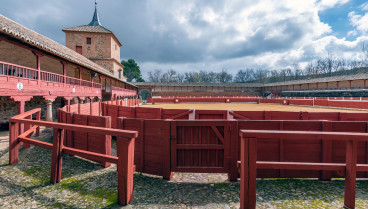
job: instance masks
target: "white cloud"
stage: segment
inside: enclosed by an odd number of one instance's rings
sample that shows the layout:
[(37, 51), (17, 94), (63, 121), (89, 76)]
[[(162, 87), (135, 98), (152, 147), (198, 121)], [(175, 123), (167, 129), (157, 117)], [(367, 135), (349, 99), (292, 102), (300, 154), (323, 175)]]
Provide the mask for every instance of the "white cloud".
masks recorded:
[(335, 7), (341, 5), (345, 4), (351, 0), (321, 0), (318, 3), (318, 7), (319, 5), (320, 9), (326, 9)]
[(364, 33), (368, 32), (368, 13), (366, 13), (363, 15), (356, 14), (356, 13), (357, 12), (353, 11), (348, 14), (348, 15), (351, 25), (352, 25), (359, 31), (363, 33)]

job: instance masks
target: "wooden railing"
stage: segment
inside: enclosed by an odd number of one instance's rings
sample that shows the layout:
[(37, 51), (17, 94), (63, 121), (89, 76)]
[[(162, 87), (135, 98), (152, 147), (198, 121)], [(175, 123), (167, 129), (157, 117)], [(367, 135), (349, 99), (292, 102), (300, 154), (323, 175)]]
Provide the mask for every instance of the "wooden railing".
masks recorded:
[(119, 92), (123, 94), (125, 94), (125, 96), (135, 96), (137, 93), (137, 91), (128, 89), (126, 89), (118, 87), (112, 86), (111, 89), (111, 91), (115, 91)]
[(38, 70), (22, 66), (9, 63), (0, 61), (0, 75), (3, 76), (9, 76), (25, 78), (30, 79), (38, 79)]
[[(32, 114), (40, 115), (41, 109), (38, 109), (32, 110), (16, 116), (10, 119), (9, 148), (9, 163), (12, 164), (18, 163), (18, 156), (19, 148), (22, 143), (30, 144), (52, 150), (51, 176), (50, 183), (57, 183), (61, 181), (62, 161), (62, 153), (65, 153), (103, 162), (103, 161), (117, 164), (118, 174), (118, 203), (124, 205), (128, 204), (132, 200), (133, 188), (134, 156), (134, 142), (137, 135), (136, 131), (121, 130), (115, 129), (62, 123), (48, 122), (37, 120), (32, 120)], [(93, 134), (99, 134), (116, 136), (117, 142), (117, 157), (73, 148), (64, 146), (65, 131), (87, 132)], [(40, 126), (43, 126), (53, 128), (53, 144), (30, 138), (36, 130), (36, 135), (40, 134), (38, 130)], [(19, 128), (24, 126), (24, 132)]]
[[(241, 208), (248, 208), (246, 209), (256, 208), (256, 183), (257, 169), (275, 169), (298, 170), (336, 171), (345, 176), (345, 184), (344, 205), (348, 208), (355, 208), (356, 171), (368, 171), (368, 164), (357, 164), (357, 143), (360, 141), (368, 141), (368, 133), (334, 132), (302, 131), (286, 131), (252, 130), (240, 130), (241, 142), (241, 161), (239, 162), (240, 166), (241, 182)], [(330, 140), (346, 141), (346, 163), (319, 163), (291, 162), (257, 161), (257, 140), (260, 139), (266, 140), (270, 138), (276, 138), (292, 140)]]
[[(8, 76), (28, 79), (37, 80), (38, 80), (38, 70), (36, 69), (26, 67), (9, 63), (1, 61), (0, 62), (0, 76)], [(40, 80), (43, 81), (47, 82), (64, 83), (72, 85), (77, 85), (101, 89), (101, 84), (83, 80), (76, 78), (66, 76), (46, 71), (40, 71)]]

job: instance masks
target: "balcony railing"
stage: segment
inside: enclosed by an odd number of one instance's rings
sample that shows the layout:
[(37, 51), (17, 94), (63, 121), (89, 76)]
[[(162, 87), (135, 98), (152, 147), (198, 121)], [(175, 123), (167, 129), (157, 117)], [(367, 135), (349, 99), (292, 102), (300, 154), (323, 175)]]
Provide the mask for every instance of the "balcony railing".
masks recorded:
[(122, 93), (126, 93), (127, 96), (135, 96), (137, 93), (137, 91), (133, 90), (126, 89), (118, 87), (112, 86), (111, 90), (113, 91), (117, 91)]
[[(38, 70), (36, 69), (26, 67), (9, 63), (1, 61), (0, 62), (0, 76), (5, 76), (21, 78), (27, 79), (38, 80)], [(63, 83), (71, 85), (76, 85), (101, 89), (101, 84), (83, 80), (81, 80), (77, 78), (70, 77), (46, 71), (40, 71), (40, 80), (43, 81), (48, 82)]]

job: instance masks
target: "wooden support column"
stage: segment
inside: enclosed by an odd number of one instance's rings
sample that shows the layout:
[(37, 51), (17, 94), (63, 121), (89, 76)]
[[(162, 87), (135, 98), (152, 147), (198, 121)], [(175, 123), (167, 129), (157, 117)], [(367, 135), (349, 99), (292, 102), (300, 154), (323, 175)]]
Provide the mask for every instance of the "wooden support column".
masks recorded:
[(79, 84), (81, 87), (82, 79), (82, 70), (79, 66), (78, 68), (79, 72), (79, 80), (80, 84)]
[(351, 89), (351, 85), (352, 81), (350, 79), (349, 84), (349, 89)]
[(318, 82), (316, 84), (316, 90), (318, 90), (319, 89)]
[(61, 65), (62, 63), (63, 69), (63, 76), (64, 82), (62, 83), (66, 84), (66, 67), (68, 63), (64, 62), (65, 61), (60, 61)]
[(364, 89), (366, 89), (366, 79), (364, 79)]
[(93, 115), (93, 101), (92, 103), (93, 97), (88, 97), (90, 101), (90, 115)]
[(34, 51), (31, 52), (36, 56), (36, 64), (38, 72), (37, 78), (38, 82), (38, 86), (40, 86), (41, 82), (40, 84), (41, 74), (41, 70), (40, 59), (43, 55), (42, 53)]
[(97, 98), (99, 105), (99, 114), (98, 112), (99, 116), (102, 116), (102, 98), (98, 97), (98, 100)]
[(328, 82), (326, 82), (326, 90), (328, 90)]

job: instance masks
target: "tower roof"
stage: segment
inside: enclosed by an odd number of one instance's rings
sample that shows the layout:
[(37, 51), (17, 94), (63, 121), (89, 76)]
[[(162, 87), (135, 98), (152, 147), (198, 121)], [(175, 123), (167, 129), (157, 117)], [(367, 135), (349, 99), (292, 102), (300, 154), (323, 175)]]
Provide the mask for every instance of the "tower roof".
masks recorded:
[(113, 36), (117, 41), (120, 47), (122, 45), (118, 39), (116, 37), (113, 32), (106, 28), (102, 26), (100, 21), (99, 18), (97, 8), (97, 0), (95, 0), (95, 9), (94, 14), (92, 20), (88, 25), (84, 25), (73, 27), (66, 28), (62, 29), (62, 31), (67, 32), (80, 32), (97, 33), (101, 33), (112, 34)]
[(92, 20), (88, 25), (91, 26), (102, 26), (100, 22), (97, 10), (97, 0), (95, 0), (95, 9), (94, 14)]

